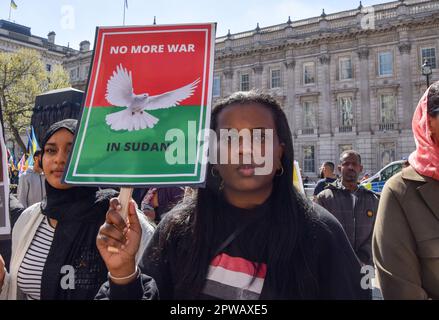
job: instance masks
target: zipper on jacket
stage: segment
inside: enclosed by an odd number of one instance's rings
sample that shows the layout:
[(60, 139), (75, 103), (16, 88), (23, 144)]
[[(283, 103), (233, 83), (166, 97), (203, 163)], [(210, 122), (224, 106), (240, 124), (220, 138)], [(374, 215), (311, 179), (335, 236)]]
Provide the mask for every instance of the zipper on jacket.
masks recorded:
[(353, 247), (355, 251), (356, 249), (357, 240), (356, 237), (356, 222), (355, 209), (359, 200), (359, 199), (354, 193), (350, 195), (354, 197), (355, 197), (355, 204), (353, 206), (353, 212), (352, 210), (353, 218), (354, 227), (353, 230), (354, 240)]

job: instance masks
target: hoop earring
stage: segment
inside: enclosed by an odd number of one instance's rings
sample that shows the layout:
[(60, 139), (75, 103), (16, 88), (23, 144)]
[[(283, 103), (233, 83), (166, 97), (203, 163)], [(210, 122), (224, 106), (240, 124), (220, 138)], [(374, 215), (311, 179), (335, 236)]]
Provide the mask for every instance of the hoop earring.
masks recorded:
[(215, 169), (213, 166), (211, 169), (211, 174), (212, 176), (217, 178), (218, 177), (220, 176), (217, 174), (215, 174)]
[(284, 169), (282, 165), (280, 170), (282, 171), (279, 173), (276, 172), (276, 176), (282, 176), (284, 173)]

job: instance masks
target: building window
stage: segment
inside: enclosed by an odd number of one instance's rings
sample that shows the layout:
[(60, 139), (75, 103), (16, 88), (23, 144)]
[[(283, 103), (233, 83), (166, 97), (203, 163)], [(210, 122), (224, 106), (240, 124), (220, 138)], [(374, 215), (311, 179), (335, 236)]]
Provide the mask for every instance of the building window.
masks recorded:
[(380, 154), (380, 159), (381, 167), (385, 166), (391, 162), (395, 161), (395, 156), (396, 152), (395, 143), (391, 142), (387, 143), (380, 143), (380, 148), (379, 146)]
[(422, 62), (423, 64), (425, 60), (427, 60), (432, 68), (432, 69), (436, 69), (436, 59), (435, 48), (422, 48), (421, 51), (422, 58)]
[(314, 146), (304, 146), (303, 149), (303, 168), (304, 172), (311, 173), (315, 172), (315, 153)]
[(281, 86), (281, 71), (278, 69), (273, 69), (275, 70), (271, 70), (271, 88), (280, 88)]
[(351, 132), (354, 124), (354, 113), (353, 108), (352, 97), (340, 97), (339, 100), (339, 132)]
[(242, 74), (241, 76), (240, 87), (240, 91), (249, 91), (250, 89), (250, 83), (249, 74)]
[(391, 76), (393, 73), (393, 56), (392, 52), (381, 52), (383, 53), (379, 53), (379, 59), (378, 63), (379, 65), (379, 76)]
[(221, 94), (221, 80), (220, 76), (214, 76), (213, 81), (213, 97), (219, 97)]
[(76, 69), (72, 69), (71, 71), (70, 69), (70, 77), (71, 79), (75, 79), (76, 73)]
[(352, 63), (351, 58), (340, 58), (339, 63), (339, 76), (340, 80), (344, 80), (351, 79), (353, 78), (353, 74)]
[(311, 101), (307, 101), (303, 102), (303, 128), (302, 132), (305, 134), (310, 134), (314, 133), (314, 129), (316, 126), (316, 119), (315, 104)]
[(88, 79), (90, 67), (89, 66), (85, 66), (84, 70), (85, 72), (85, 77), (87, 77)]
[(51, 72), (52, 68), (52, 65), (50, 64), (46, 64), (46, 70), (47, 72)]
[(315, 83), (315, 67), (314, 63), (310, 62), (312, 63), (305, 63), (303, 66), (303, 81), (305, 85), (307, 84), (311, 84)]
[(393, 130), (396, 128), (394, 128), (396, 121), (396, 108), (395, 99), (394, 95), (386, 94), (388, 95), (381, 95), (380, 98), (380, 130), (382, 131), (389, 130)]
[(344, 151), (353, 150), (353, 145), (351, 144), (343, 144), (339, 145), (339, 155), (341, 155)]
[(80, 70), (78, 66), (76, 69), (76, 78), (79, 79), (80, 77)]

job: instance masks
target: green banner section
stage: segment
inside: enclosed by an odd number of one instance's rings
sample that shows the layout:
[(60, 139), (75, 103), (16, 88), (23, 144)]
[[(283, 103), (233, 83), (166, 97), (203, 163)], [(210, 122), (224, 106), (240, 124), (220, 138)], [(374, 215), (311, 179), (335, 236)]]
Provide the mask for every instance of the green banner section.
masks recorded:
[[(109, 114), (126, 109), (117, 107), (94, 107), (85, 109), (78, 134), (76, 139), (71, 162), (65, 177), (66, 182), (75, 183), (74, 182), (104, 184), (144, 184), (178, 182), (197, 183), (200, 179), (202, 167), (197, 158), (198, 142), (197, 138), (200, 131), (204, 127), (205, 109), (198, 106), (182, 106), (173, 108), (148, 111), (151, 115), (158, 118), (159, 122), (151, 129), (146, 129), (128, 132), (128, 130), (114, 131), (106, 124), (105, 117)], [(165, 156), (167, 150), (173, 151), (171, 158), (178, 161), (178, 163), (168, 163)], [(177, 134), (173, 141), (165, 139), (167, 133)], [(199, 152), (202, 152), (205, 145), (201, 143)]]

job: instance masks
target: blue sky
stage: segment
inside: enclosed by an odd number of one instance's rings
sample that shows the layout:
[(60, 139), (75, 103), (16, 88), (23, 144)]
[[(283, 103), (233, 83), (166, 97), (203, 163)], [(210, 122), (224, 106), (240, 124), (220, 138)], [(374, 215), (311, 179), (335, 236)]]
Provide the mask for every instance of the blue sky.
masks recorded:
[[(143, 25), (152, 24), (155, 15), (159, 24), (169, 24), (203, 22), (217, 22), (217, 36), (224, 36), (229, 29), (234, 33), (254, 29), (258, 21), (261, 27), (278, 24), (287, 21), (289, 15), (293, 21), (320, 15), (324, 7), (327, 14), (357, 8), (360, 1), (343, 0), (201, 0), (128, 0), (128, 8), (126, 12), (126, 25)], [(12, 11), (11, 21), (31, 27), (31, 33), (45, 38), (49, 31), (56, 31), (56, 44), (65, 45), (69, 43), (70, 47), (77, 49), (81, 40), (88, 40), (93, 44), (96, 26), (122, 25), (124, 0), (14, 0), (18, 8)], [(8, 19), (10, 0), (0, 0), (0, 19)], [(363, 6), (367, 6), (390, 1), (385, 0), (363, 0)]]

